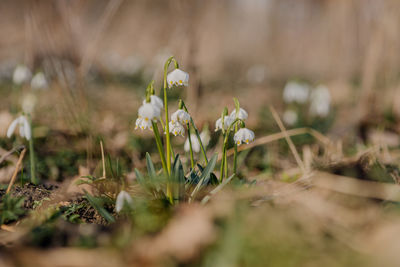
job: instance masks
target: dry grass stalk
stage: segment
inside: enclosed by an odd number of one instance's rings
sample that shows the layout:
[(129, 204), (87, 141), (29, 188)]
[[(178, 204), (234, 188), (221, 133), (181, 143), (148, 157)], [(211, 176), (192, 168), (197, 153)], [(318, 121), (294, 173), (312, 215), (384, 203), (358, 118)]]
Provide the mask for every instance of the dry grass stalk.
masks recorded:
[(24, 157), (26, 152), (26, 148), (24, 148), (21, 153), (17, 163), (16, 166), (15, 170), (13, 174), (7, 189), (6, 192), (6, 194), (10, 192), (11, 189), (13, 184), (14, 184), (18, 171)]

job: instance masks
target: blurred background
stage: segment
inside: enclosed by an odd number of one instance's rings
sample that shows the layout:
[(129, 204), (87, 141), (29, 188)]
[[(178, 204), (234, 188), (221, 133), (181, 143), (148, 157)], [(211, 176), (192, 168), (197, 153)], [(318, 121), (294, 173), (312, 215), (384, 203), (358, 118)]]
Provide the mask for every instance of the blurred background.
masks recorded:
[[(196, 218), (185, 224), (183, 237), (204, 220), (213, 227), (206, 244), (214, 246), (201, 252), (207, 254), (208, 266), (215, 266), (216, 258), (224, 263), (217, 266), (234, 266), (234, 261), (250, 266), (264, 266), (267, 261), (276, 260), (276, 266), (351, 266), (355, 262), (367, 267), (369, 256), (376, 253), (398, 267), (400, 207), (390, 192), (376, 184), (365, 191), (363, 181), (395, 187), (400, 183), (400, 31), (400, 0), (108, 0), (0, 0), (0, 155), (25, 142), (19, 138), (6, 138), (6, 130), (20, 112), (31, 114), (38, 176), (42, 182), (49, 182), (69, 191), (83, 175), (101, 176), (101, 159), (100, 140), (104, 141), (105, 154), (118, 163), (127, 179), (135, 180), (134, 168), (145, 169), (145, 152), (150, 152), (158, 165), (153, 135), (148, 131), (134, 131), (134, 124), (148, 84), (154, 78), (156, 94), (161, 95), (163, 68), (166, 59), (174, 55), (183, 70), (190, 74), (189, 87), (168, 90), (171, 101), (170, 112), (176, 111), (178, 98), (183, 98), (199, 129), (209, 129), (211, 137), (208, 153), (220, 152), (220, 135), (214, 132), (214, 125), (226, 105), (231, 112), (234, 107), (233, 96), (250, 114), (245, 126), (255, 131), (256, 141), (266, 137), (262, 142), (240, 154), (239, 161), (240, 190), (222, 194), (222, 201), (206, 207), (206, 215), (192, 216), (191, 210), (204, 209), (193, 205), (183, 209), (184, 218)], [(327, 186), (310, 187), (294, 182), (299, 176), (298, 166), (285, 141), (266, 143), (268, 135), (281, 132), (270, 112), (269, 105), (274, 107), (288, 129), (305, 127), (314, 129), (324, 135), (302, 135), (291, 138), (309, 169), (335, 175), (336, 180)], [(0, 183), (7, 184), (14, 170), (18, 155), (13, 154), (0, 164)], [(153, 227), (154, 217), (140, 222), (144, 233), (156, 236), (164, 224)], [(184, 138), (174, 137), (175, 151), (181, 154), (186, 169), (189, 157), (183, 150)], [(339, 175), (355, 178), (362, 186), (337, 183)], [(184, 263), (178, 254), (193, 251), (178, 242), (181, 249), (173, 258)], [(29, 169), (17, 178), (29, 182)], [(202, 257), (196, 244), (192, 257)], [(261, 190), (248, 195), (243, 188)], [(283, 197), (272, 200), (285, 187)], [(32, 265), (29, 254), (26, 266)], [(95, 258), (105, 255), (100, 250)], [(296, 188), (289, 191), (287, 183)], [(179, 232), (183, 225), (176, 223)], [(23, 166), (30, 166), (26, 158)]]
[[(44, 137), (44, 144), (54, 145), (46, 138), (51, 130), (60, 135), (71, 134), (63, 143), (80, 134), (104, 138), (110, 142), (109, 149), (118, 154), (132, 141), (133, 123), (146, 86), (151, 79), (155, 79), (157, 88), (161, 87), (163, 64), (170, 55), (174, 55), (184, 70), (190, 73), (190, 85), (187, 89), (171, 91), (172, 98), (185, 97), (199, 126), (209, 125), (211, 129), (224, 106), (233, 107), (232, 97), (236, 96), (250, 113), (249, 125), (261, 134), (274, 132), (278, 130), (268, 111), (268, 105), (273, 104), (282, 116), (288, 127), (310, 126), (335, 138), (353, 142), (369, 143), (370, 129), (389, 129), (390, 140), (397, 144), (398, 140), (392, 136), (399, 132), (400, 102), (399, 78), (400, 62), (400, 37), (397, 28), (400, 18), (400, 2), (393, 0), (376, 1), (358, 0), (264, 0), (144, 1), (103, 0), (69, 1), (30, 1), (14, 0), (0, 3), (0, 79), (0, 135), (4, 137), (6, 130), (14, 115), (22, 110), (32, 114), (37, 138)], [(283, 90), (291, 81), (311, 89), (322, 85), (328, 92), (328, 113), (316, 120), (310, 117), (303, 104), (294, 106), (283, 98)], [(29, 79), (15, 80), (18, 67), (23, 67), (20, 73), (28, 72)], [(80, 145), (90, 152), (92, 144)], [(134, 135), (150, 139), (138, 131)]]

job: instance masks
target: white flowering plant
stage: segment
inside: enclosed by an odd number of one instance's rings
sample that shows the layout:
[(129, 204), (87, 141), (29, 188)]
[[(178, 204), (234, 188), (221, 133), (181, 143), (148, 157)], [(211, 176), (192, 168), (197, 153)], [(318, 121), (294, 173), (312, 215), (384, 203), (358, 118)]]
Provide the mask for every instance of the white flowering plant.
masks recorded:
[(334, 116), (334, 111), (332, 107), (331, 95), (328, 87), (321, 84), (314, 87), (305, 82), (293, 81), (289, 81), (285, 86), (283, 90), (283, 100), (285, 104), (285, 109), (283, 113), (282, 118), (286, 125), (290, 127), (310, 127), (320, 131), (325, 132), (333, 122)]
[[(149, 153), (146, 152), (147, 174), (143, 174), (139, 170), (135, 170), (137, 181), (146, 192), (157, 198), (165, 198), (172, 204), (182, 201), (192, 202), (198, 198), (209, 185), (222, 186), (231, 180), (236, 173), (237, 159), (237, 146), (250, 143), (254, 140), (254, 133), (245, 127), (245, 121), (249, 114), (239, 106), (239, 101), (235, 99), (235, 109), (229, 116), (226, 108), (216, 123), (216, 130), (222, 130), (223, 140), (221, 163), (221, 171), (218, 179), (214, 171), (218, 158), (217, 153), (209, 159), (207, 155), (206, 147), (210, 139), (206, 129), (200, 133), (184, 101), (179, 99), (178, 109), (170, 115), (169, 110), (168, 91), (177, 86), (189, 86), (189, 74), (180, 69), (178, 63), (174, 57), (169, 57), (164, 66), (163, 101), (155, 94), (154, 81), (150, 82), (146, 89), (146, 96), (138, 110), (138, 117), (135, 123), (135, 129), (148, 130), (153, 132), (162, 167), (161, 171), (157, 171)], [(190, 161), (190, 170), (186, 173), (180, 155), (174, 152), (171, 140), (172, 136), (179, 138), (187, 135), (184, 150), (189, 153)], [(231, 132), (235, 143), (235, 150), (233, 168), (233, 174), (229, 176), (229, 172), (226, 152)], [(123, 202), (121, 199), (125, 199), (124, 203), (128, 203), (125, 193), (117, 200), (119, 209)], [(201, 153), (201, 160), (195, 160), (194, 153)], [(168, 73), (169, 66), (173, 64), (174, 70)], [(165, 134), (165, 141), (163, 142), (161, 133)]]

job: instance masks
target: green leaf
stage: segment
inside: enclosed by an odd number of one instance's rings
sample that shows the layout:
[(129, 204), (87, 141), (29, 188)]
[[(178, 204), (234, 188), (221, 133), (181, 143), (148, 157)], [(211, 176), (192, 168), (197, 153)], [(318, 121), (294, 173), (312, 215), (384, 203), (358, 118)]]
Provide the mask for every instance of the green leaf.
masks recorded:
[(151, 179), (155, 180), (157, 176), (156, 173), (154, 165), (151, 159), (150, 153), (146, 152), (146, 161), (148, 173)]
[(209, 162), (203, 171), (200, 177), (200, 180), (193, 191), (191, 195), (191, 199), (194, 199), (196, 195), (201, 188), (203, 184), (204, 181), (210, 177), (210, 173), (214, 170), (216, 164), (217, 158), (217, 154), (214, 154), (214, 155)]
[(86, 197), (86, 198), (92, 206), (94, 208), (98, 211), (101, 216), (107, 220), (107, 222), (112, 223), (116, 222), (115, 221), (114, 217), (103, 207), (103, 203), (101, 199), (92, 196), (85, 190), (84, 190)]
[(147, 186), (145, 182), (145, 180), (143, 176), (140, 171), (136, 168), (134, 169), (136, 176), (136, 178), (139, 184), (145, 188), (147, 188)]

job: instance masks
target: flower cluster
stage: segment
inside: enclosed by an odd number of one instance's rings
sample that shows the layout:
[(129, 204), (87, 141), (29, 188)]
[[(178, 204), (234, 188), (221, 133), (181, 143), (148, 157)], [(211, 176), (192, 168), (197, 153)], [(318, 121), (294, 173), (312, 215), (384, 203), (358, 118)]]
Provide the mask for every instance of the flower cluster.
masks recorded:
[[(228, 116), (223, 116), (216, 121), (215, 126), (215, 131), (221, 130), (225, 131), (232, 127), (233, 125), (234, 124), (240, 121), (243, 122), (248, 118), (248, 113), (242, 108), (237, 108)], [(237, 145), (245, 144), (249, 144), (250, 142), (254, 141), (255, 137), (254, 133), (253, 131), (246, 128), (241, 128), (236, 132), (234, 136), (234, 140)]]
[(308, 113), (313, 117), (325, 118), (329, 115), (331, 106), (331, 96), (328, 88), (323, 85), (319, 85), (314, 88), (312, 88), (308, 85), (304, 83), (292, 82), (288, 82), (284, 88), (283, 93), (283, 99), (286, 104), (288, 104), (288, 109), (284, 112), (283, 116), (283, 120), (287, 125), (292, 126), (296, 124), (299, 120), (300, 111), (304, 109), (308, 109)]
[(182, 109), (179, 109), (171, 115), (171, 120), (169, 123), (169, 129), (170, 133), (174, 134), (174, 136), (179, 136), (177, 135), (184, 136), (185, 132), (184, 125), (186, 125), (188, 124), (190, 120), (190, 116), (187, 112)]
[(30, 82), (31, 88), (34, 90), (43, 90), (48, 88), (48, 85), (47, 80), (43, 72), (40, 71), (36, 73), (36, 74), (32, 76), (32, 73), (29, 68), (24, 65), (18, 65), (15, 69), (13, 73), (13, 83), (17, 85), (21, 85)]

